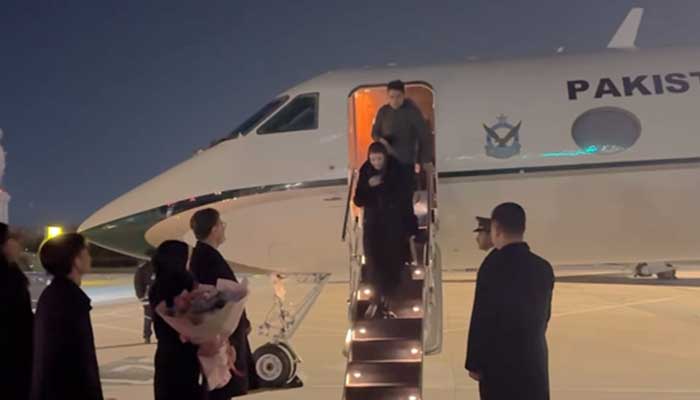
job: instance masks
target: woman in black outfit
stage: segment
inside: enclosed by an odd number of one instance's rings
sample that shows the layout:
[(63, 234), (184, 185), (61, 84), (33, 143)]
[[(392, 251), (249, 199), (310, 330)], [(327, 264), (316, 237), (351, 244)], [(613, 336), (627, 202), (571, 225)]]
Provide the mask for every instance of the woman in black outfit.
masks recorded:
[[(200, 382), (200, 369), (197, 353), (198, 347), (190, 343), (182, 343), (179, 333), (169, 326), (158, 314), (153, 312), (153, 321), (157, 344), (154, 363), (155, 367), (154, 388), (156, 400), (204, 399), (206, 394)], [(149, 293), (149, 302), (153, 310), (164, 300), (168, 306), (173, 306), (173, 299), (185, 290), (190, 291), (194, 288), (194, 281), (187, 269), (189, 249), (186, 243), (178, 241), (171, 240), (161, 243), (152, 259), (156, 279)]]
[(389, 308), (388, 299), (394, 294), (401, 281), (408, 253), (407, 249), (409, 236), (416, 233), (417, 228), (411, 202), (410, 188), (406, 186), (397, 161), (389, 155), (386, 148), (383, 144), (376, 142), (371, 144), (367, 161), (361, 167), (354, 199), (356, 206), (364, 208), (363, 225), (363, 243), (369, 279), (375, 285), (374, 306), (369, 308), (367, 316), (373, 318), (378, 310), (380, 317), (394, 317)]

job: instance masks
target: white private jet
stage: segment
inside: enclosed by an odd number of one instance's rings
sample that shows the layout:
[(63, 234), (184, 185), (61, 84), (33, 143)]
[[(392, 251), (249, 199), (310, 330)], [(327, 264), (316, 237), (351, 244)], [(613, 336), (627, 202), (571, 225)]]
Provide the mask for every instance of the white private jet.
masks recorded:
[[(546, 57), (403, 68), (395, 67), (332, 71), (290, 88), (269, 102), (222, 140), (107, 204), (85, 221), (79, 229), (92, 243), (140, 258), (165, 239), (180, 239), (195, 243), (189, 228), (190, 215), (204, 207), (217, 208), (228, 225), (228, 240), (220, 250), (237, 271), (265, 274), (306, 274), (322, 285), (330, 274), (348, 274), (348, 247), (339, 239), (344, 230), (350, 231), (358, 212), (349, 202), (354, 172), (365, 159), (375, 112), (386, 102), (386, 82), (399, 78), (407, 83), (407, 94), (420, 108), (434, 132), (434, 179), (437, 183), (432, 204), (435, 248), (441, 250), (441, 262), (434, 261), (436, 268), (478, 267), (484, 255), (471, 244), (470, 232), (476, 215), (487, 215), (499, 202), (514, 201), (523, 205), (528, 212), (528, 242), (555, 265), (574, 265), (678, 263), (700, 260), (700, 214), (697, 210), (700, 193), (700, 50), (683, 48), (640, 50), (634, 44), (643, 10), (633, 9), (603, 53), (587, 55), (554, 54)], [(275, 337), (282, 342), (291, 335), (289, 330)]]

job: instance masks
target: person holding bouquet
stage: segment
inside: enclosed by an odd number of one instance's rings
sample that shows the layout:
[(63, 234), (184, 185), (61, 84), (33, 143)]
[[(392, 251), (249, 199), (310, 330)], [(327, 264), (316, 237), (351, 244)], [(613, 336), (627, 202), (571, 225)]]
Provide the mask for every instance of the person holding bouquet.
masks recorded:
[[(154, 363), (155, 370), (154, 381), (154, 388), (155, 400), (198, 399), (206, 399), (204, 389), (200, 384), (200, 364), (197, 356), (198, 346), (189, 342), (183, 342), (180, 333), (167, 324), (158, 313), (153, 312), (153, 324), (157, 340), (157, 346)], [(192, 292), (196, 284), (187, 269), (187, 265), (189, 254), (189, 248), (187, 244), (179, 241), (170, 240), (162, 243), (158, 248), (151, 261), (155, 275), (155, 281), (151, 287), (148, 296), (152, 311), (163, 301), (169, 307), (174, 307), (174, 301), (183, 291)]]
[[(217, 249), (224, 243), (226, 226), (217, 210), (210, 208), (197, 211), (191, 218), (190, 225), (198, 242), (193, 251), (190, 264), (192, 273), (196, 281), (201, 284), (216, 286), (218, 280), (238, 281), (232, 269)], [(248, 337), (251, 331), (251, 325), (244, 310), (237, 327), (229, 339), (235, 353), (235, 372), (229, 382), (223, 387), (209, 392), (210, 400), (226, 399), (247, 394), (249, 390), (256, 389), (259, 385)]]

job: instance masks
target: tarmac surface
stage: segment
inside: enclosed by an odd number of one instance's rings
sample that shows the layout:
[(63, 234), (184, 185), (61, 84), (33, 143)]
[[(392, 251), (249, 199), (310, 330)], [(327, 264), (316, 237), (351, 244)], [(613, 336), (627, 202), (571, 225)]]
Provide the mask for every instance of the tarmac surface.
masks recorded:
[[(678, 281), (666, 282), (646, 279), (634, 280), (615, 272), (578, 270), (573, 272), (559, 271), (555, 291), (552, 318), (548, 333), (550, 353), (550, 379), (553, 399), (614, 399), (627, 400), (664, 399), (700, 399), (700, 270), (680, 271)], [(133, 296), (131, 276), (110, 275), (105, 278), (94, 276), (85, 280), (85, 289), (94, 300), (92, 319), (105, 398), (127, 400), (152, 399), (153, 356), (156, 345), (142, 343), (142, 308)], [(341, 399), (346, 361), (341, 353), (348, 325), (346, 307), (347, 283), (333, 282), (326, 286), (315, 305), (290, 343), (303, 360), (299, 369), (304, 388), (272, 391), (247, 396), (252, 399)], [(476, 386), (463, 369), (468, 324), (474, 291), (474, 272), (445, 273), (444, 294), (444, 344), (442, 354), (426, 357), (424, 372), (424, 399), (478, 399)], [(272, 302), (272, 287), (267, 277), (251, 277), (252, 295), (248, 303), (248, 315), (255, 324), (261, 323)], [(265, 339), (254, 333), (250, 338), (254, 348), (265, 343)], [(303, 288), (288, 284), (287, 291), (291, 299)]]

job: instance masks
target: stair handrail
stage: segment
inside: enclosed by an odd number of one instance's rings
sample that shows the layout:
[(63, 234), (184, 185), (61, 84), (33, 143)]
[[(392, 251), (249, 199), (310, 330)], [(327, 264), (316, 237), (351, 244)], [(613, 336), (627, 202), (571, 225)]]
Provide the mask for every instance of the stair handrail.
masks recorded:
[(358, 174), (358, 169), (351, 169), (348, 184), (348, 189), (341, 241), (347, 241), (348, 245), (349, 259), (349, 278), (348, 317), (350, 321), (357, 304), (357, 298), (356, 293), (359, 287), (361, 280), (361, 272), (362, 258), (359, 251), (360, 244), (361, 232), (360, 216), (353, 216), (351, 224), (350, 219), (352, 207), (352, 200), (357, 182)]
[(350, 213), (353, 195), (356, 181), (358, 173), (358, 169), (350, 169), (349, 174), (350, 174), (348, 188), (348, 192), (346, 201), (346, 205), (344, 214), (342, 231), (341, 236), (341, 241), (345, 241), (347, 236), (348, 230), (348, 220)]
[(426, 248), (423, 254), (423, 264), (425, 268), (424, 295), (424, 354), (428, 355), (440, 353), (442, 346), (442, 317), (441, 313), (442, 303), (441, 299), (442, 295), (441, 290), (441, 263), (436, 263), (435, 261), (439, 251), (436, 247), (436, 232), (438, 228), (437, 216), (435, 204), (435, 192), (437, 181), (437, 177), (434, 165), (429, 163), (424, 165), (424, 168), (427, 179), (427, 202), (429, 215), (429, 219)]

